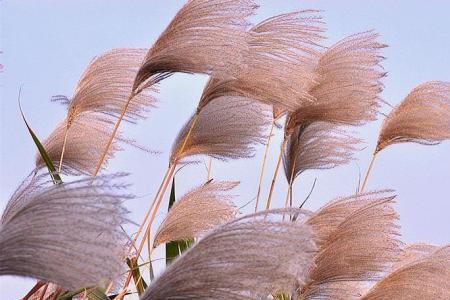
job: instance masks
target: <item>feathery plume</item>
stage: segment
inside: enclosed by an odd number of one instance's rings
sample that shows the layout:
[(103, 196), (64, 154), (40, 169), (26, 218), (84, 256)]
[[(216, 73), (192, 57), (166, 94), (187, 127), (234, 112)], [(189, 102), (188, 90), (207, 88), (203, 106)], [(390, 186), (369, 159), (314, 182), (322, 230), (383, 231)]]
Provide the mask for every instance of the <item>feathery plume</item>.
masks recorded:
[(154, 239), (154, 247), (166, 242), (178, 240), (186, 240), (192, 238), (197, 238), (201, 234), (221, 224), (234, 218), (237, 211), (236, 207), (231, 203), (234, 196), (227, 193), (239, 184), (238, 182), (217, 181), (219, 182), (212, 181), (196, 188), (186, 194), (177, 201), (175, 203), (158, 229)]
[(294, 113), (290, 115), (286, 128), (287, 132), (291, 132), (298, 125), (306, 122), (321, 121), (351, 125), (360, 125), (376, 119), (381, 100), (379, 95), (383, 88), (381, 78), (386, 75), (381, 66), (382, 57), (379, 52), (385, 46), (377, 41), (379, 35), (372, 31), (368, 31), (350, 36), (338, 42), (323, 53), (316, 68), (316, 72), (319, 77), (317, 83), (312, 82), (308, 90), (315, 100), (304, 104)]
[(293, 132), (288, 138), (287, 144), (283, 155), (283, 159), (285, 174), (288, 182), (295, 179), (298, 175), (307, 170), (320, 169), (329, 169), (346, 164), (353, 160), (353, 154), (358, 150), (357, 145), (363, 141), (355, 137), (341, 128), (332, 123), (320, 122), (313, 122), (300, 125), (295, 128)]
[(253, 27), (248, 34), (249, 53), (246, 58), (245, 65), (235, 78), (212, 78), (203, 92), (198, 108), (201, 109), (214, 99), (220, 96), (238, 95), (254, 99), (275, 106), (280, 113), (286, 110), (295, 111), (303, 101), (312, 99), (305, 92), (305, 88), (310, 81), (316, 78), (314, 68), (319, 56), (318, 43), (324, 38), (320, 35), (323, 31), (321, 18), (312, 14), (316, 11), (301, 11), (275, 16), (264, 21)]
[(439, 248), (438, 246), (422, 243), (414, 243), (416, 244), (411, 244), (406, 246), (403, 250), (398, 260), (395, 264), (393, 268), (393, 270), (395, 270), (404, 266), (412, 262), (425, 257), (429, 255)]
[(406, 264), (393, 272), (380, 281), (361, 299), (365, 300), (378, 299), (428, 299), (445, 300), (450, 299), (450, 246), (447, 245), (426, 256)]
[[(271, 111), (270, 107), (247, 98), (230, 96), (223, 96), (210, 103), (199, 112), (196, 124), (192, 129), (191, 124), (195, 115), (188, 121), (179, 133), (172, 148), (171, 159), (171, 163), (178, 162), (180, 159), (195, 155), (208, 155), (221, 160), (252, 157), (254, 152), (254, 144), (264, 143), (266, 129), (270, 123), (271, 115)], [(186, 138), (191, 129), (191, 133), (188, 140)]]
[(133, 91), (155, 84), (175, 72), (212, 74), (212, 72), (233, 75), (245, 63), (244, 58), (248, 48), (246, 38), (246, 31), (249, 24), (247, 18), (253, 14), (257, 6), (252, 0), (189, 0), (181, 9), (148, 52), (134, 82)]
[[(332, 231), (321, 245), (319, 251), (314, 260), (315, 266), (310, 269), (307, 283), (302, 289), (300, 293), (304, 299), (326, 298), (335, 299), (351, 299), (358, 296), (361, 292), (360, 288), (365, 282), (379, 279), (383, 273), (390, 269), (401, 250), (401, 244), (397, 239), (400, 230), (396, 224), (397, 216), (392, 206), (394, 196), (387, 198), (382, 197), (381, 199), (373, 198), (360, 208), (349, 215)], [(341, 282), (350, 283), (340, 285)], [(345, 204), (349, 200), (343, 200)]]
[(382, 191), (367, 192), (367, 193), (338, 198), (329, 202), (311, 215), (306, 221), (307, 224), (311, 226), (316, 236), (316, 242), (319, 247), (323, 246), (329, 238), (332, 233), (337, 229), (340, 224), (361, 208), (377, 201), (389, 201), (393, 198), (392, 194), (393, 190), (384, 190)]
[[(111, 120), (97, 113), (83, 113), (76, 118), (73, 122), (70, 130), (66, 132), (67, 119), (58, 124), (56, 128), (42, 143), (48, 154), (58, 169), (63, 147), (65, 147), (64, 156), (64, 162), (62, 166), (61, 172), (66, 174), (75, 175), (93, 175), (95, 172), (95, 168), (108, 141), (114, 124)], [(119, 142), (124, 142), (130, 144), (135, 145), (132, 140), (127, 140), (119, 136), (113, 143), (109, 150), (105, 160), (106, 161), (113, 157), (115, 152), (122, 150)], [(39, 153), (36, 154), (36, 167), (41, 167), (46, 165)], [(64, 142), (66, 133), (67, 133), (66, 143)], [(102, 164), (104, 169), (107, 164)]]
[(109, 280), (115, 279), (123, 270), (121, 266), (122, 244), (126, 237), (119, 227), (127, 221), (125, 217), (126, 211), (121, 202), (131, 197), (120, 193), (125, 186), (118, 181), (125, 175), (120, 174), (87, 179), (44, 187), (43, 182), (44, 173), (34, 178), (28, 180), (29, 185), (21, 185), (12, 198), (2, 216), (0, 228), (0, 275), (14, 275), (32, 277), (45, 281), (54, 283), (66, 289), (75, 289), (83, 287), (104, 284)]
[[(91, 61), (82, 75), (76, 87), (73, 98), (69, 100), (67, 97), (59, 95), (52, 98), (53, 101), (58, 101), (68, 106), (67, 125), (69, 128), (75, 119), (81, 114), (88, 112), (97, 112), (102, 113), (115, 119), (119, 118), (130, 94), (135, 76), (144, 57), (147, 49), (118, 48), (110, 50), (95, 58)], [(131, 122), (144, 118), (150, 107), (154, 107), (156, 100), (149, 94), (155, 90), (150, 89), (135, 96), (128, 106), (124, 119)]]
[(142, 299), (168, 299), (179, 298), (202, 299), (256, 299), (267, 298), (273, 291), (281, 291), (292, 292), (296, 285), (303, 282), (306, 269), (310, 266), (315, 251), (314, 236), (308, 225), (300, 223), (280, 220), (283, 214), (299, 212), (301, 210), (277, 210), (241, 217), (218, 227), (206, 235), (197, 243), (169, 266), (164, 273), (149, 286)]
[(376, 152), (378, 152), (390, 145), (400, 143), (413, 142), (428, 145), (437, 144), (442, 141), (450, 138), (450, 82), (435, 81), (431, 81), (422, 84), (413, 89), (410, 93), (388, 116), (384, 121), (382, 126), (377, 145)]

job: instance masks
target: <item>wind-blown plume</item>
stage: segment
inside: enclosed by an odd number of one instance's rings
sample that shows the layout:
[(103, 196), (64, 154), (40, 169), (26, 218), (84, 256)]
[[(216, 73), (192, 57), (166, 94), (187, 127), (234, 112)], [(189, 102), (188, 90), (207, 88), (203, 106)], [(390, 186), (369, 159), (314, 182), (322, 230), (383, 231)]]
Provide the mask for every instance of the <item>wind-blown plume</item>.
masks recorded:
[(121, 203), (130, 197), (119, 191), (126, 186), (117, 181), (124, 175), (101, 176), (96, 179), (85, 179), (73, 182), (50, 186), (45, 186), (45, 180), (42, 174), (28, 180), (29, 184), (21, 185), (12, 197), (2, 216), (0, 228), (0, 275), (14, 275), (32, 277), (45, 281), (55, 283), (66, 289), (73, 289), (104, 284), (114, 279), (123, 271), (121, 265), (122, 245), (126, 237), (119, 227), (127, 221), (125, 216), (127, 212)]
[[(82, 75), (77, 85), (72, 99), (69, 99), (64, 96), (57, 96), (53, 97), (53, 101), (60, 101), (64, 104), (68, 104), (67, 126), (70, 127), (75, 119), (81, 114), (88, 112), (97, 112), (102, 113), (115, 119), (119, 117), (126, 103), (131, 91), (134, 79), (147, 50), (145, 49), (120, 48), (110, 50), (93, 59)], [(124, 119), (132, 122), (144, 118), (149, 108), (154, 106), (156, 101), (150, 94), (153, 90), (148, 90), (135, 96), (128, 106)]]
[(186, 240), (192, 238), (197, 238), (201, 234), (213, 228), (234, 218), (237, 212), (237, 208), (233, 205), (232, 200), (234, 196), (226, 193), (239, 184), (239, 182), (213, 181), (198, 187), (186, 194), (177, 201), (175, 203), (158, 229), (154, 239), (154, 247), (166, 242), (178, 240)]
[(192, 126), (193, 116), (184, 126), (179, 133), (172, 148), (171, 159), (171, 163), (176, 162), (185, 157), (196, 155), (208, 155), (221, 160), (252, 157), (254, 152), (254, 144), (264, 143), (266, 130), (271, 118), (271, 110), (269, 106), (242, 97), (224, 96), (213, 101), (201, 110), (198, 116), (198, 120), (191, 132), (189, 139), (186, 142), (186, 137)]
[(362, 141), (334, 124), (323, 122), (314, 122), (297, 126), (288, 138), (287, 145), (283, 154), (283, 159), (285, 174), (288, 181), (293, 180), (300, 174), (306, 170), (321, 169), (329, 169), (346, 164), (353, 160), (353, 154), (358, 150), (357, 145), (361, 143)]
[(312, 82), (308, 90), (315, 100), (305, 103), (294, 113), (289, 116), (289, 121), (286, 127), (289, 133), (298, 125), (306, 122), (321, 121), (351, 125), (360, 125), (376, 119), (381, 100), (379, 95), (383, 88), (381, 79), (385, 74), (381, 66), (382, 57), (379, 52), (385, 46), (377, 41), (379, 34), (370, 31), (350, 36), (338, 42), (323, 53), (316, 68), (316, 72), (319, 77), (318, 82)]
[(249, 32), (247, 38), (250, 50), (246, 59), (246, 64), (235, 78), (222, 79), (212, 77), (204, 91), (199, 104), (199, 110), (214, 99), (220, 96), (238, 95), (254, 99), (277, 107), (279, 111), (289, 110), (294, 111), (304, 101), (312, 99), (305, 92), (305, 88), (309, 82), (315, 78), (314, 68), (319, 57), (318, 44), (322, 39), (322, 22), (320, 17), (312, 15), (316, 11), (301, 11), (275, 16), (256, 25)]
[(428, 299), (445, 300), (450, 299), (450, 246), (448, 245), (435, 251), (431, 254), (411, 262), (394, 271), (376, 284), (361, 300), (384, 299)]
[(450, 138), (450, 82), (435, 81), (431, 81), (422, 84), (413, 89), (410, 93), (388, 116), (384, 121), (382, 126), (377, 145), (376, 152), (380, 151), (391, 144), (413, 142), (428, 145), (437, 144), (442, 141)]
[(384, 191), (376, 191), (339, 198), (329, 202), (311, 215), (306, 221), (307, 224), (311, 226), (316, 236), (316, 242), (319, 247), (322, 247), (324, 243), (328, 240), (330, 236), (338, 227), (345, 220), (351, 215), (363, 207), (368, 205), (377, 201), (389, 201), (393, 198), (392, 194), (393, 190), (386, 190)]
[(420, 259), (429, 255), (435, 251), (439, 248), (438, 246), (422, 243), (418, 243), (414, 244), (411, 244), (406, 246), (403, 250), (398, 260), (395, 264), (393, 268), (393, 270), (395, 270), (416, 260)]
[(292, 292), (296, 286), (304, 281), (305, 272), (310, 265), (315, 251), (314, 236), (308, 225), (300, 223), (280, 220), (283, 214), (301, 212), (293, 209), (287, 210), (268, 211), (254, 215), (245, 216), (220, 226), (209, 233), (168, 267), (165, 272), (150, 285), (141, 299), (172, 299), (176, 298), (203, 299), (257, 299), (266, 298), (274, 291)]
[[(75, 175), (85, 174), (86, 175), (93, 175), (95, 171), (95, 167), (99, 160), (111, 133), (114, 123), (100, 114), (96, 113), (85, 113), (78, 116), (72, 123), (72, 127), (67, 133), (67, 138), (65, 146), (63, 165), (61, 171), (66, 174)], [(55, 129), (42, 143), (52, 161), (58, 168), (60, 160), (66, 132), (67, 119), (63, 120)], [(135, 145), (133, 141), (124, 139), (119, 136), (114, 141), (108, 152), (105, 161), (113, 157), (115, 152), (121, 150), (120, 142), (123, 142)], [(46, 165), (40, 154), (36, 153), (36, 165), (38, 168)], [(107, 164), (103, 164), (104, 169)]]
[(383, 274), (390, 269), (401, 251), (401, 243), (397, 239), (400, 230), (396, 224), (397, 216), (392, 206), (394, 197), (369, 200), (364, 206), (350, 214), (332, 231), (321, 245), (319, 251), (314, 260), (315, 266), (310, 269), (307, 283), (300, 292), (303, 299), (327, 298), (332, 299), (351, 299), (357, 297), (363, 291), (365, 282), (378, 280)]
[(232, 75), (245, 63), (244, 59), (248, 48), (246, 38), (246, 31), (249, 24), (247, 18), (253, 14), (257, 6), (252, 0), (189, 0), (181, 9), (148, 52), (134, 82), (133, 91), (155, 84), (175, 72), (211, 74), (213, 72)]

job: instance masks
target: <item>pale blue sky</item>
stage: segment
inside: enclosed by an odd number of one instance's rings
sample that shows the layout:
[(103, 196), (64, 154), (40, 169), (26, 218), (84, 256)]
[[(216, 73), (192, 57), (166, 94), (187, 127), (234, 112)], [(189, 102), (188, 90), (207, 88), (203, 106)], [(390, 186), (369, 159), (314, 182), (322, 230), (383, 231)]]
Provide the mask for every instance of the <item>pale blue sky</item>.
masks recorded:
[[(29, 121), (39, 137), (44, 138), (64, 116), (65, 112), (61, 106), (48, 102), (51, 96), (57, 94), (71, 95), (79, 76), (93, 56), (115, 47), (149, 47), (185, 1), (48, 1), (1, 1), (1, 19), (2, 33), (0, 63), (4, 65), (4, 73), (0, 74), (1, 100), (1, 187), (0, 196), (2, 209), (13, 191), (34, 166), (35, 148), (20, 118), (16, 100), (19, 87), (23, 85), (22, 104)], [(390, 46), (383, 53), (387, 58), (384, 65), (389, 74), (385, 81), (384, 100), (396, 105), (415, 85), (428, 80), (450, 80), (450, 1), (335, 1), (257, 0), (261, 7), (255, 21), (280, 13), (296, 10), (313, 8), (322, 10), (328, 29), (329, 44), (349, 34), (374, 28), (382, 34), (382, 41)], [(408, 242), (423, 241), (441, 244), (450, 243), (450, 201), (449, 197), (450, 175), (450, 141), (437, 146), (431, 147), (410, 144), (393, 146), (380, 153), (367, 188), (372, 189), (392, 188), (396, 190), (404, 241)], [(168, 151), (177, 132), (194, 109), (206, 80), (206, 76), (176, 75), (162, 82), (158, 108), (153, 111), (150, 118), (136, 126), (125, 126), (124, 130), (141, 144), (163, 152), (159, 157), (128, 148), (111, 163), (111, 170), (124, 170), (132, 173), (129, 179), (133, 184), (133, 191), (140, 197), (128, 203), (132, 219), (139, 222), (167, 166)], [(367, 148), (357, 155), (358, 161), (347, 166), (328, 171), (307, 172), (297, 179), (294, 192), (296, 202), (301, 202), (317, 176), (317, 186), (306, 207), (314, 210), (335, 196), (348, 195), (355, 190), (358, 179), (359, 167), (364, 173), (374, 147), (380, 122), (375, 122), (361, 129), (362, 137), (366, 139)], [(241, 180), (239, 204), (247, 203), (255, 196), (259, 166), (262, 154), (261, 148), (254, 159), (213, 164), (213, 176), (217, 179)], [(206, 175), (203, 164), (186, 168), (177, 177), (179, 194), (201, 183)], [(1, 295), (7, 295), (7, 300), (21, 297), (33, 281), (7, 277), (1, 279)], [(281, 136), (279, 132), (271, 149), (265, 184), (268, 188), (275, 162)], [(285, 197), (286, 183), (283, 176), (279, 176), (275, 196), (275, 205), (280, 206)], [(252, 203), (244, 210), (251, 211)]]

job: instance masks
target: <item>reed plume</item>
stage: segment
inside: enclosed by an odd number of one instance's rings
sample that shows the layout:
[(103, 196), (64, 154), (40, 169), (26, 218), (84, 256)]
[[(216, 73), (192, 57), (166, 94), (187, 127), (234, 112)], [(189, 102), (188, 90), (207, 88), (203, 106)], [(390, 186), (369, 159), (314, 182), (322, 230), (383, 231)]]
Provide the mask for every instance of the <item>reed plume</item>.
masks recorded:
[(45, 281), (54, 283), (66, 289), (76, 289), (88, 286), (102, 285), (118, 276), (122, 270), (121, 264), (122, 244), (126, 237), (119, 227), (127, 221), (125, 216), (127, 212), (121, 203), (130, 197), (122, 193), (121, 189), (126, 186), (119, 182), (125, 176), (120, 174), (87, 179), (56, 185), (46, 185), (48, 174), (40, 174), (26, 180), (26, 184), (20, 186), (11, 199), (2, 216), (0, 230), (0, 275), (14, 275), (32, 277)]
[(315, 251), (314, 236), (308, 225), (295, 222), (284, 222), (280, 220), (281, 216), (286, 213), (301, 212), (293, 209), (272, 211), (241, 217), (218, 227), (206, 235), (197, 243), (169, 266), (163, 274), (150, 285), (141, 299), (168, 299), (179, 298), (202, 299), (257, 299), (266, 298), (274, 291), (278, 290), (292, 292), (296, 285), (303, 283), (306, 269), (310, 266)]
[[(68, 128), (78, 116), (86, 112), (95, 112), (102, 113), (115, 119), (119, 118), (123, 107), (126, 102), (131, 90), (135, 76), (144, 57), (147, 49), (120, 48), (110, 50), (93, 59), (89, 64), (77, 84), (73, 97), (70, 99), (64, 96), (59, 95), (52, 98), (53, 101), (58, 101), (68, 106), (67, 124)], [(128, 107), (124, 120), (132, 122), (145, 118), (149, 108), (154, 107), (156, 100), (150, 93), (154, 91), (150, 89), (134, 97), (133, 101)]]
[(285, 130), (290, 133), (297, 126), (306, 122), (321, 121), (350, 125), (361, 125), (376, 119), (381, 100), (379, 95), (383, 88), (381, 81), (385, 74), (381, 65), (382, 58), (379, 51), (386, 46), (377, 41), (379, 35), (372, 31), (351, 35), (338, 42), (325, 51), (321, 56), (315, 70), (319, 78), (316, 82), (311, 81), (308, 91), (315, 101), (306, 102), (295, 112), (290, 115)]
[[(398, 217), (393, 207), (393, 196), (389, 197), (383, 196), (379, 198), (375, 194), (366, 198), (366, 203), (348, 215), (326, 238), (321, 244), (318, 253), (314, 259), (315, 265), (310, 269), (306, 285), (301, 289), (300, 294), (304, 299), (328, 298), (333, 299), (351, 299), (357, 297), (367, 281), (374, 281), (379, 279), (383, 273), (389, 271), (401, 251), (401, 243), (397, 238), (399, 234), (399, 228), (396, 223)], [(342, 203), (348, 203), (348, 199), (344, 199)]]
[(411, 142), (429, 145), (437, 144), (446, 139), (450, 139), (450, 82), (435, 81), (432, 81), (421, 84), (412, 90), (409, 94), (388, 116), (383, 123), (375, 152), (379, 152), (388, 146), (394, 144)]
[(250, 23), (246, 20), (255, 12), (257, 5), (251, 0), (231, 0), (227, 1), (217, 0), (189, 0), (180, 10), (150, 49), (145, 57), (134, 82), (133, 91), (141, 90), (158, 82), (175, 72), (211, 74), (213, 72), (231, 75), (236, 73), (245, 62), (245, 54), (248, 50), (246, 38), (246, 31)]
[(252, 157), (255, 150), (253, 145), (265, 143), (265, 131), (270, 122), (270, 107), (247, 98), (230, 96), (223, 96), (210, 103), (199, 112), (195, 126), (193, 128), (192, 123), (196, 114), (186, 123), (179, 133), (172, 148), (171, 156), (170, 160), (172, 164), (176, 163), (185, 158), (196, 155), (208, 155), (215, 158), (223, 160)]
[(314, 71), (314, 67), (319, 56), (318, 43), (322, 40), (323, 24), (320, 17), (314, 15), (315, 11), (300, 11), (272, 17), (254, 26), (248, 33), (247, 39), (249, 50), (245, 63), (238, 75), (233, 78), (213, 77), (209, 82), (202, 95), (197, 109), (200, 110), (213, 100), (220, 96), (238, 95), (257, 100), (276, 107), (276, 113), (280, 114), (286, 110), (292, 111), (298, 108), (303, 101), (312, 100), (305, 91), (308, 82), (316, 78)]
[[(73, 122), (69, 131), (66, 129), (67, 118), (56, 126), (54, 130), (42, 143), (52, 161), (54, 162), (55, 166), (59, 168), (59, 164), (61, 160), (62, 149), (65, 148), (64, 153), (64, 162), (60, 172), (71, 175), (94, 175), (96, 166), (100, 158), (111, 133), (114, 123), (108, 118), (98, 113), (82, 113)], [(122, 150), (120, 144), (126, 143), (138, 146), (131, 140), (127, 140), (119, 136), (114, 142), (110, 148), (105, 160), (105, 163), (114, 156), (115, 152)], [(40, 154), (36, 153), (36, 167), (41, 167), (46, 165)], [(107, 164), (102, 164), (102, 169), (106, 168)]]
[(364, 300), (379, 299), (428, 299), (445, 300), (450, 299), (450, 246), (448, 245), (434, 251), (430, 254), (408, 263), (397, 269), (377, 283), (362, 299)]
[(414, 243), (416, 244), (412, 244), (405, 246), (398, 260), (394, 265), (393, 270), (399, 269), (399, 268), (412, 262), (425, 257), (429, 255), (438, 249), (439, 247), (437, 246), (424, 243)]
[(217, 181), (219, 182), (212, 181), (198, 187), (187, 193), (183, 196), (174, 204), (158, 229), (154, 239), (154, 247), (167, 242), (178, 240), (185, 240), (198, 237), (203, 233), (221, 224), (234, 218), (237, 212), (237, 208), (232, 203), (233, 196), (227, 193), (238, 185), (238, 182)]
[(358, 150), (357, 145), (361, 143), (362, 141), (335, 124), (323, 122), (313, 122), (304, 124), (297, 126), (289, 137), (287, 143), (283, 156), (283, 161), (286, 178), (291, 185), (296, 176), (307, 170), (329, 169), (346, 164), (353, 160), (353, 154)]

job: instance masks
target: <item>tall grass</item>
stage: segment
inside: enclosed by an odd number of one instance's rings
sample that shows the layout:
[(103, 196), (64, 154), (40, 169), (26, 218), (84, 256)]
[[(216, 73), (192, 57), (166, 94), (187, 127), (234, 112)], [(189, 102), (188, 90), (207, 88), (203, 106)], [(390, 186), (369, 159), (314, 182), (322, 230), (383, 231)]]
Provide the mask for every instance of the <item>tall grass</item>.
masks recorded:
[[(354, 129), (379, 118), (384, 101), (380, 95), (384, 87), (383, 44), (378, 33), (371, 31), (354, 34), (328, 46), (324, 37), (325, 25), (319, 11), (308, 10), (273, 16), (252, 26), (249, 17), (257, 13), (257, 5), (251, 0), (189, 0), (149, 49), (114, 49), (98, 56), (88, 64), (71, 98), (60, 95), (53, 98), (68, 107), (67, 115), (42, 142), (27, 124), (31, 137), (38, 148), (36, 167), (11, 197), (1, 219), (0, 232), (0, 275), (20, 275), (39, 280), (23, 299), (122, 299), (137, 296), (145, 299), (450, 299), (450, 246), (408, 245), (401, 241), (398, 215), (394, 207), (396, 196), (393, 190), (365, 192), (376, 154), (394, 144), (411, 142), (434, 145), (450, 138), (450, 82), (430, 81), (418, 86), (384, 119), (373, 156), (363, 183), (354, 194), (332, 200), (316, 211), (293, 207), (292, 185), (305, 170), (325, 170), (348, 164), (361, 149), (361, 141)], [(125, 143), (142, 148), (119, 131), (122, 120), (136, 123), (154, 110), (159, 82), (177, 72), (206, 74), (210, 76), (196, 109), (174, 139), (167, 170), (142, 220), (129, 220), (125, 207), (129, 198), (126, 174), (108, 174), (108, 163)], [(266, 146), (261, 168), (254, 171), (259, 180), (254, 214), (240, 216), (233, 191), (239, 182), (211, 179), (211, 158), (226, 161), (252, 158), (261, 144)], [(207, 181), (177, 199), (175, 193), (175, 173), (203, 156), (209, 157)], [(281, 128), (284, 135), (270, 187), (263, 185), (265, 165), (272, 135)], [(271, 209), (272, 197), (281, 164), (288, 184), (285, 207)], [(167, 269), (155, 278), (153, 272), (153, 250), (166, 245)], [(156, 215), (166, 212), (161, 205), (171, 182), (172, 186), (168, 210), (162, 223), (154, 231)], [(130, 222), (139, 225), (137, 232), (127, 235), (122, 225)], [(270, 191), (263, 210), (259, 210), (263, 188)], [(146, 244), (149, 257), (142, 256)], [(284, 127), (276, 122), (285, 117)]]

